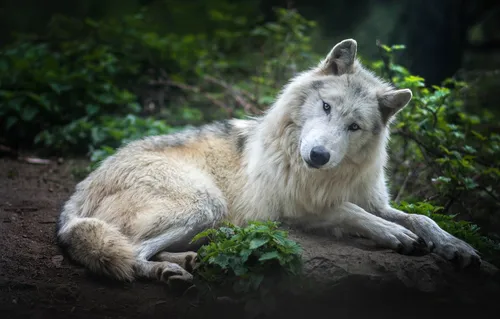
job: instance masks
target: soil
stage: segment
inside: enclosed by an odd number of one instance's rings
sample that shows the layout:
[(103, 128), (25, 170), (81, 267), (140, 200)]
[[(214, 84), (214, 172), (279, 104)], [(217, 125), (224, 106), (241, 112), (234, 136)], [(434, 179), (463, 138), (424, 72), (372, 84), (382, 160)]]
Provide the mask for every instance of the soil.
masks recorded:
[[(161, 283), (139, 281), (131, 283), (118, 283), (91, 276), (83, 269), (71, 263), (63, 257), (55, 242), (55, 230), (57, 217), (64, 201), (71, 195), (78, 180), (74, 173), (82, 170), (88, 164), (82, 160), (69, 160), (59, 163), (55, 160), (48, 164), (36, 164), (16, 159), (0, 158), (0, 318), (56, 318), (184, 318), (188, 317), (205, 318), (242, 318), (242, 313), (234, 307), (223, 316), (218, 309), (207, 310), (193, 306), (187, 300), (174, 293)], [(323, 300), (310, 301), (289, 299), (280, 304), (280, 317), (295, 318), (316, 317), (327, 312), (329, 316), (340, 318), (357, 318), (362, 315), (378, 318), (432, 318), (451, 315), (455, 318), (481, 317), (479, 313), (486, 308), (489, 302), (453, 311), (448, 306), (439, 310), (424, 310), (423, 301), (414, 296), (404, 296), (394, 289), (390, 295), (380, 291), (379, 285), (369, 286), (363, 279), (358, 285), (354, 275), (352, 288), (338, 288), (336, 297), (324, 295)], [(389, 302), (380, 304), (381, 297)]]
[(55, 229), (57, 216), (63, 203), (70, 195), (77, 181), (73, 174), (75, 170), (85, 168), (85, 161), (72, 160), (61, 164), (54, 162), (48, 165), (32, 164), (17, 160), (0, 158), (0, 318), (173, 318), (180, 310), (176, 308), (176, 297), (164, 285), (147, 282), (122, 283), (108, 282), (90, 277), (85, 270), (72, 264), (64, 259), (55, 243)]

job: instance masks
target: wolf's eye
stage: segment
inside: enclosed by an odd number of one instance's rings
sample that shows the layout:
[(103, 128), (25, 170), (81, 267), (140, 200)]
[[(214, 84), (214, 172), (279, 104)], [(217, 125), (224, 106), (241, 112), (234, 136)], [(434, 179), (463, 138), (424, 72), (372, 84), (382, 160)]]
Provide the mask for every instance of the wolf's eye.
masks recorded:
[(331, 107), (328, 103), (324, 102), (323, 103), (323, 107), (324, 111), (328, 114), (330, 113)]
[(359, 125), (356, 123), (351, 123), (353, 124), (349, 125), (348, 130), (352, 131), (356, 131), (360, 129)]

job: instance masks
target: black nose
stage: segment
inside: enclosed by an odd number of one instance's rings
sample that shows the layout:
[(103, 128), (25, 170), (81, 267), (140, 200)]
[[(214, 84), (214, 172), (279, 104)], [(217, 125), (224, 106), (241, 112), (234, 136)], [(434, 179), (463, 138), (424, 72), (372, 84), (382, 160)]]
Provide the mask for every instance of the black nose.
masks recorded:
[(322, 146), (317, 146), (313, 147), (310, 153), (310, 159), (312, 164), (317, 167), (321, 166), (325, 164), (329, 161), (330, 157), (330, 153)]

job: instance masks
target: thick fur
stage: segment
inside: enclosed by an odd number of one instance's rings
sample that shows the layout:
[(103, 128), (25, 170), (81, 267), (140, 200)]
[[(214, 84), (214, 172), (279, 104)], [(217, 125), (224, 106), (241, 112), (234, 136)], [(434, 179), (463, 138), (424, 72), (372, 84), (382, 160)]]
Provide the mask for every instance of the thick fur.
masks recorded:
[[(384, 168), (387, 162), (386, 146), (389, 136), (389, 126), (394, 115), (411, 100), (410, 90), (397, 90), (367, 71), (356, 59), (357, 46), (355, 40), (344, 40), (335, 46), (319, 65), (296, 76), (284, 88), (272, 107), (262, 117), (245, 120), (231, 120), (188, 129), (171, 135), (148, 137), (128, 144), (101, 163), (100, 167), (77, 185), (75, 192), (65, 205), (60, 216), (57, 235), (60, 244), (72, 258), (94, 272), (122, 280), (130, 280), (142, 276), (171, 282), (174, 278), (185, 282), (191, 280), (190, 268), (195, 256), (189, 243), (195, 234), (224, 220), (241, 225), (250, 220), (284, 220), (314, 229), (326, 229), (338, 236), (346, 234), (368, 237), (380, 245), (406, 253), (429, 249), (463, 267), (480, 264), (480, 258), (472, 247), (441, 229), (435, 222), (425, 216), (410, 215), (390, 207)], [(314, 156), (312, 149), (322, 149), (323, 161)]]

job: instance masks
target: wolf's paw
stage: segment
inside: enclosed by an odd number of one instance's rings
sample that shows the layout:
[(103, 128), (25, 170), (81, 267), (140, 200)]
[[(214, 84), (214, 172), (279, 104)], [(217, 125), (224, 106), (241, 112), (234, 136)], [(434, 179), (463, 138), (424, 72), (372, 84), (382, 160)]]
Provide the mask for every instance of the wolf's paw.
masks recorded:
[(192, 285), (193, 277), (190, 273), (176, 263), (167, 262), (163, 262), (161, 267), (158, 267), (157, 270), (156, 275), (159, 280), (168, 284), (169, 287), (175, 290), (182, 289), (186, 289)]
[(452, 262), (461, 269), (478, 269), (481, 263), (481, 259), (476, 250), (471, 246), (465, 242), (453, 236), (442, 229), (432, 220), (428, 217), (423, 215), (409, 215), (410, 226), (413, 231), (417, 234), (425, 241), (431, 252), (435, 253)]
[(186, 252), (185, 255), (183, 267), (185, 270), (191, 273), (192, 273), (196, 266), (198, 261), (197, 254), (196, 252), (193, 252), (189, 251), (191, 252)]
[(377, 240), (378, 243), (385, 246), (390, 248), (400, 253), (408, 255), (422, 255), (430, 252), (429, 251), (425, 242), (414, 233), (408, 229), (402, 226), (392, 223), (383, 228), (383, 233), (379, 234), (379, 240)]
[(433, 252), (439, 255), (455, 264), (458, 268), (463, 269), (468, 269), (472, 270), (480, 268), (481, 263), (481, 259), (476, 250), (471, 246), (465, 242), (459, 239), (449, 235), (444, 242), (438, 243), (434, 243), (435, 247)]
[(158, 261), (169, 262), (177, 264), (183, 268), (187, 271), (191, 273), (195, 267), (197, 262), (197, 253), (195, 252), (190, 251), (186, 252), (175, 253), (167, 252), (161, 252), (156, 255), (154, 259)]

